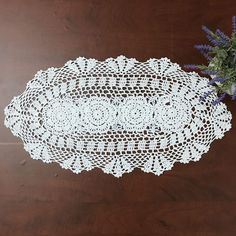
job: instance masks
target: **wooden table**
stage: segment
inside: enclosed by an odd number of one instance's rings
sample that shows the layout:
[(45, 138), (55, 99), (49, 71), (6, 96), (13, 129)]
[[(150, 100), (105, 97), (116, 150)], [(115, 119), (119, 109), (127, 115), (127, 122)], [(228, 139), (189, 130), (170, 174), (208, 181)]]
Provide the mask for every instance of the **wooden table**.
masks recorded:
[[(118, 179), (97, 169), (77, 175), (67, 170), (61, 169), (58, 164), (45, 164), (40, 161), (32, 160), (24, 150), (20, 139), (16, 138), (3, 125), (4, 116), (3, 109), (13, 96), (20, 94), (24, 89), (26, 84), (38, 70), (53, 66), (60, 67), (68, 60), (79, 56), (92, 57), (102, 60), (108, 57), (124, 54), (128, 57), (135, 57), (139, 60), (145, 60), (151, 57), (159, 58), (165, 56), (181, 65), (189, 63), (201, 63), (205, 61), (193, 47), (194, 43), (206, 43), (205, 35), (201, 31), (201, 24), (224, 29), (229, 34), (231, 30), (231, 16), (236, 13), (236, 0), (144, 0), (69, 0), (65, 1), (59, 0), (0, 0), (0, 107), (1, 111), (0, 118), (0, 236), (147, 236), (236, 236), (236, 132), (234, 128), (221, 140), (215, 141), (210, 150), (199, 162), (187, 164), (176, 164), (173, 170), (159, 177), (136, 170), (131, 174), (127, 174)], [(234, 116), (236, 112), (236, 105), (228, 99), (227, 103)], [(234, 117), (233, 126), (236, 122)]]

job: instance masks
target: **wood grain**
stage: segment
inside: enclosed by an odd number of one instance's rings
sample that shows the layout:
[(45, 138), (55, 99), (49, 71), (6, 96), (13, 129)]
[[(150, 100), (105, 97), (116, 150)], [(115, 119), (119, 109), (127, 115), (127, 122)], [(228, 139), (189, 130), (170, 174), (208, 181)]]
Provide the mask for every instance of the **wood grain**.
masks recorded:
[[(0, 235), (9, 236), (127, 236), (236, 236), (236, 161), (235, 150), (236, 134), (235, 127), (236, 119), (233, 120), (233, 128), (224, 138), (213, 143), (209, 152), (198, 162), (186, 165), (178, 164), (170, 171), (159, 177), (136, 170), (131, 174), (125, 174), (123, 178), (118, 179), (97, 169), (77, 175), (62, 169), (56, 164), (44, 164), (39, 161), (32, 160), (24, 150), (20, 139), (15, 138), (3, 125), (4, 115), (1, 111), (0, 116)], [(236, 4), (234, 0), (162, 0), (64, 0), (0, 0), (0, 108), (2, 112), (12, 97), (22, 92), (26, 84), (38, 70), (53, 66), (60, 67), (68, 60), (79, 56), (92, 57), (101, 60), (111, 56), (125, 55), (129, 57), (135, 57), (139, 60), (145, 60), (151, 57), (159, 58), (165, 56), (182, 65), (188, 63), (205, 62), (192, 46), (196, 43), (207, 42), (201, 30), (202, 23), (214, 28), (221, 28), (230, 34), (232, 14), (236, 14)], [(227, 104), (232, 112), (233, 118), (236, 114), (236, 104), (228, 100)]]

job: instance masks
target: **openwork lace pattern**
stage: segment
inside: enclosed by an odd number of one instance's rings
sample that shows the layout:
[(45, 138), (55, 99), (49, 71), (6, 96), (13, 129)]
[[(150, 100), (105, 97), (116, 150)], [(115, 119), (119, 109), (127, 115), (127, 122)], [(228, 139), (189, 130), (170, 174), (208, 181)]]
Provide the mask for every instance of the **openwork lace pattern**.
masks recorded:
[(231, 115), (223, 103), (214, 106), (210, 103), (217, 98), (213, 92), (205, 101), (201, 101), (200, 97), (211, 89), (206, 78), (201, 77), (195, 72), (188, 73), (182, 70), (178, 64), (171, 62), (168, 58), (150, 59), (145, 62), (140, 62), (133, 58), (119, 57), (101, 61), (80, 57), (75, 60), (68, 61), (62, 68), (50, 68), (45, 71), (39, 71), (32, 80), (28, 82), (26, 89), (21, 95), (14, 97), (9, 105), (5, 109), (5, 125), (11, 129), (12, 133), (23, 140), (25, 150), (29, 152), (32, 158), (41, 160), (47, 163), (56, 162), (64, 168), (69, 169), (76, 173), (97, 167), (117, 177), (136, 168), (159, 175), (172, 168), (175, 162), (187, 163), (191, 161), (198, 161), (207, 150), (214, 139), (222, 138), (225, 132), (231, 128)]

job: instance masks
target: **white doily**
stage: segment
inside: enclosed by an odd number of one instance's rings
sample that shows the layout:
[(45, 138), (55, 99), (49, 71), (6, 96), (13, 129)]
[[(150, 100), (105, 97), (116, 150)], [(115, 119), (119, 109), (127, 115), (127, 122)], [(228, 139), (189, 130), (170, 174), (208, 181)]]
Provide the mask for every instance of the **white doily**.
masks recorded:
[(25, 150), (29, 152), (32, 158), (41, 160), (47, 163), (57, 162), (64, 168), (69, 169), (76, 173), (98, 167), (106, 173), (110, 173), (117, 177), (136, 168), (159, 175), (172, 168), (175, 162), (187, 163), (191, 161), (198, 161), (203, 153), (207, 152), (212, 141), (223, 136), (231, 127), (231, 115), (223, 103), (214, 106), (210, 103), (217, 98), (213, 92), (205, 101), (200, 101), (200, 96), (212, 89), (208, 84), (208, 79), (200, 77), (197, 73), (193, 72), (188, 73), (182, 70), (178, 64), (170, 62), (168, 58), (150, 59), (145, 62), (139, 62), (133, 58), (129, 59), (123, 56), (102, 61), (80, 57), (73, 61), (68, 61), (62, 68), (50, 68), (45, 71), (39, 71), (32, 80), (28, 82), (26, 90), (20, 95), (14, 98), (5, 109), (5, 125), (10, 128), (13, 134), (20, 137), (23, 141)]

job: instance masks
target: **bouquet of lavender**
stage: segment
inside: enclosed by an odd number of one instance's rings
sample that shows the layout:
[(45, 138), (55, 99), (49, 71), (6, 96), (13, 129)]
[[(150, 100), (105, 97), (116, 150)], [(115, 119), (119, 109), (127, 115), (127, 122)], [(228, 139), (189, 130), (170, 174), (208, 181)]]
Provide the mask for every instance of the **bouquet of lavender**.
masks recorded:
[[(213, 101), (213, 105), (215, 105), (222, 101), (228, 94), (234, 100), (236, 100), (236, 16), (233, 16), (232, 21), (232, 27), (233, 29), (231, 37), (228, 36), (220, 30), (218, 29), (214, 32), (209, 29), (205, 26), (202, 26), (203, 31), (205, 32), (208, 39), (211, 45), (199, 44), (201, 45), (195, 45), (195, 48), (199, 50), (202, 55), (208, 60), (208, 65), (194, 65), (192, 64), (184, 66), (188, 69), (196, 69), (200, 70), (203, 74), (210, 75), (212, 79), (209, 82), (210, 85), (213, 85), (213, 89), (217, 92), (218, 96), (217, 100)], [(214, 91), (203, 94), (205, 95), (202, 98), (203, 100)]]

